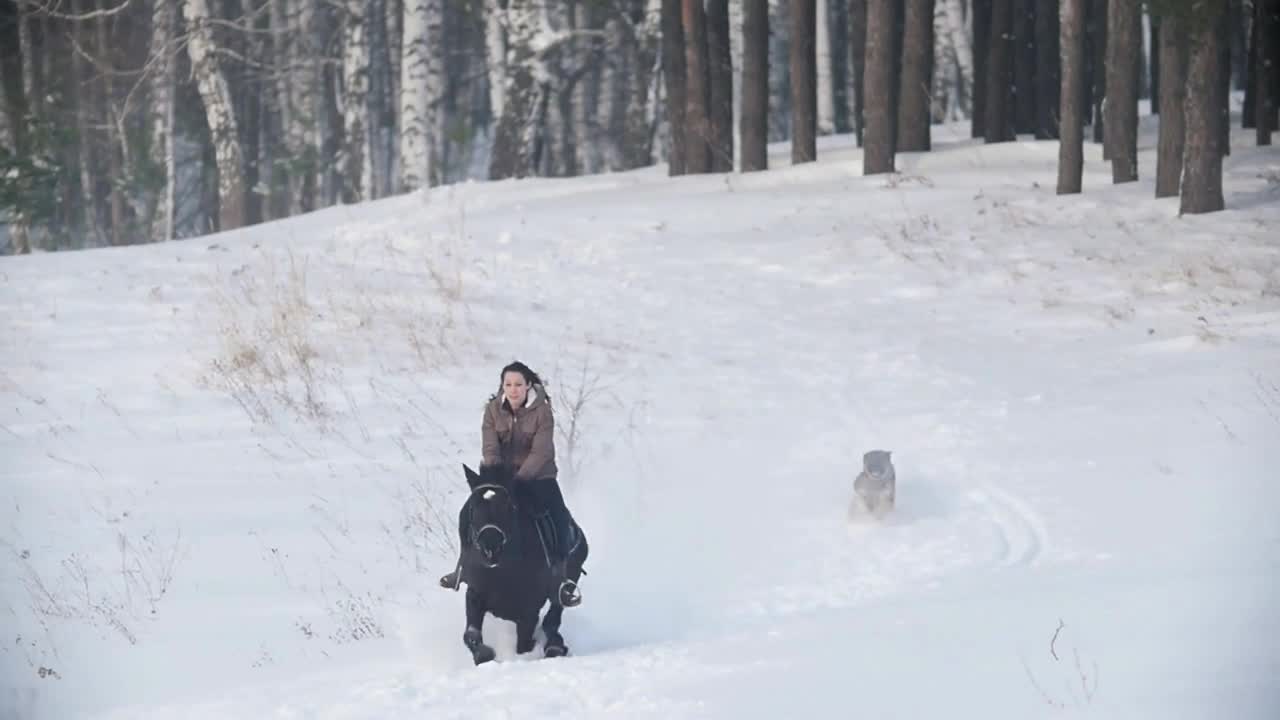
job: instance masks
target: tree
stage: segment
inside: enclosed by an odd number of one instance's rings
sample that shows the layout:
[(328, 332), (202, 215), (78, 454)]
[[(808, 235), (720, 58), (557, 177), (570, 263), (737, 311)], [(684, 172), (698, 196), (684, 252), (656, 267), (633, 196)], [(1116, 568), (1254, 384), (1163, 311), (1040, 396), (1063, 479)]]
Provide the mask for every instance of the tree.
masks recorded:
[(706, 6), (708, 62), (710, 91), (711, 169), (715, 172), (728, 172), (734, 170), (733, 105), (733, 70), (731, 54), (728, 0), (708, 0)]
[(1180, 190), (1186, 131), (1184, 109), (1187, 81), (1187, 61), (1188, 45), (1185, 20), (1176, 14), (1160, 15), (1159, 56), (1160, 74), (1159, 119), (1156, 184), (1155, 197), (1160, 198), (1177, 196)]
[(931, 148), (930, 128), (931, 124), (930, 107), (933, 70), (934, 44), (934, 0), (907, 0), (905, 7), (904, 32), (902, 47), (902, 66), (898, 95), (899, 101), (897, 115), (896, 150), (913, 152), (926, 151)]
[(1059, 165), (1057, 194), (1081, 193), (1083, 164), (1083, 123), (1087, 108), (1083, 106), (1085, 78), (1085, 4), (1089, 0), (1062, 0), (1060, 13), (1060, 37), (1062, 77), (1060, 93), (1061, 111)]
[(1138, 82), (1142, 44), (1141, 29), (1141, 0), (1110, 0), (1108, 8), (1108, 24), (1106, 74), (1107, 95), (1105, 124), (1113, 172), (1113, 182), (1118, 183), (1136, 181), (1138, 177), (1137, 146), (1137, 128)]
[(1197, 6), (1201, 11), (1188, 19), (1190, 51), (1187, 70), (1187, 85), (1184, 106), (1186, 130), (1180, 212), (1193, 214), (1219, 211), (1225, 208), (1222, 180), (1224, 108), (1226, 86), (1222, 83), (1224, 56), (1222, 49), (1228, 37), (1227, 14), (1222, 7), (1210, 4)]
[(1280, 42), (1280, 3), (1275, 0), (1254, 0), (1255, 10), (1254, 24), (1256, 41), (1252, 49), (1251, 60), (1255, 68), (1252, 79), (1255, 101), (1255, 119), (1257, 144), (1264, 147), (1271, 144), (1271, 134), (1275, 130), (1277, 97), (1276, 87), (1280, 69), (1277, 65)]
[(399, 96), (400, 130), (400, 167), (399, 190), (408, 191), (429, 185), (433, 176), (432, 155), (435, 108), (440, 92), (439, 64), (433, 57), (439, 50), (441, 15), (439, 0), (404, 0), (400, 91)]
[(1061, 69), (1062, 63), (1059, 48), (1060, 35), (1059, 30), (1059, 0), (1041, 0), (1041, 4), (1037, 10), (1035, 18), (1036, 52), (1036, 112), (1035, 135), (1037, 139), (1057, 139), (1059, 132), (1058, 126), (1061, 113)]
[(662, 0), (662, 54), (666, 99), (667, 121), (669, 132), (668, 171), (670, 176), (684, 175), (686, 171), (686, 88), (685, 45), (682, 16), (683, 0)]
[(686, 70), (685, 93), (685, 144), (686, 156), (685, 167), (687, 172), (696, 174), (709, 172), (711, 168), (711, 136), (709, 72), (707, 61), (707, 44), (706, 21), (702, 0), (683, 0), (682, 11), (682, 23), (685, 42), (685, 66)]
[(816, 0), (790, 0), (790, 70), (792, 106), (792, 164), (816, 161), (817, 104), (816, 85)]
[(973, 36), (973, 70), (974, 82), (972, 94), (971, 137), (976, 138), (986, 137), (987, 82), (988, 78), (987, 65), (990, 57), (992, 0), (972, 0), (971, 13), (971, 21)]
[(864, 146), (865, 120), (865, 77), (867, 53), (867, 0), (849, 0), (849, 62), (851, 87), (850, 94), (850, 106), (851, 124), (858, 146)]
[(184, 0), (182, 6), (189, 33), (187, 48), (205, 110), (217, 164), (218, 180), (218, 228), (223, 231), (245, 226), (245, 187), (243, 161), (235, 115), (233, 113), (234, 103), (227, 81), (218, 65), (217, 49), (212, 31), (208, 0)]
[(153, 6), (149, 55), (155, 64), (150, 83), (150, 119), (149, 158), (152, 168), (163, 168), (163, 181), (149, 193), (149, 206), (145, 216), (151, 220), (150, 236), (153, 241), (165, 241), (174, 238), (174, 226), (176, 175), (176, 162), (173, 139), (175, 124), (176, 60), (171, 49), (176, 36), (176, 9), (171, 2), (155, 2)]
[(766, 170), (768, 166), (767, 155), (768, 89), (769, 68), (768, 45), (769, 33), (768, 0), (745, 0), (743, 26), (742, 104), (740, 120), (742, 172)]
[(356, 203), (374, 197), (372, 133), (369, 116), (370, 54), (367, 14), (371, 6), (363, 0), (346, 0), (345, 7), (342, 59), (344, 143), (343, 150), (345, 159), (343, 197), (345, 202)]
[(866, 55), (864, 77), (864, 112), (866, 119), (864, 150), (864, 175), (894, 172), (895, 146), (895, 117), (893, 95), (895, 33), (894, 0), (867, 0), (867, 16)]
[(992, 0), (989, 37), (989, 49), (986, 66), (984, 137), (987, 143), (1007, 142), (1015, 139), (1010, 102), (1012, 82), (1013, 16), (1013, 0)]

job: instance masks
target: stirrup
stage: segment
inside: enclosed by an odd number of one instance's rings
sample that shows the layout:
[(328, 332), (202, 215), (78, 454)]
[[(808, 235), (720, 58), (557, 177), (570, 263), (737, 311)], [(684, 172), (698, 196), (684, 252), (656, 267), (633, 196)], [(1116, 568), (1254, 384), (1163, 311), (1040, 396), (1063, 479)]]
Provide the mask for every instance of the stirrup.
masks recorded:
[(560, 604), (565, 607), (577, 607), (582, 601), (582, 596), (580, 591), (576, 582), (566, 577), (560, 584), (558, 591), (558, 599)]
[(444, 588), (458, 591), (460, 587), (460, 570), (455, 570), (439, 578), (439, 584)]

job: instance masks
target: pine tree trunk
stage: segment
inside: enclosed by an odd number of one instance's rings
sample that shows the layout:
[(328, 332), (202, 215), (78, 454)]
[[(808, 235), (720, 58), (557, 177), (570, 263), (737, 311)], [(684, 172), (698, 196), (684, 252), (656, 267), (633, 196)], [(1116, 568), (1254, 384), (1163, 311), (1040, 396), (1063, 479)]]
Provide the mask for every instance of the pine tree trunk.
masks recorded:
[(733, 115), (733, 70), (731, 54), (728, 0), (709, 0), (706, 5), (710, 91), (710, 115), (712, 163), (712, 172), (732, 172), (734, 168)]
[(685, 44), (683, 28), (683, 0), (662, 0), (662, 22), (661, 35), (664, 79), (666, 90), (666, 114), (669, 134), (668, 171), (670, 176), (684, 175), (687, 171), (686, 126), (686, 86), (687, 70), (685, 66)]
[(742, 110), (740, 115), (742, 172), (760, 171), (768, 169), (767, 152), (767, 139), (769, 59), (768, 53), (769, 45), (768, 0), (744, 0), (743, 39)]
[(1159, 61), (1162, 80), (1159, 99), (1160, 113), (1157, 157), (1156, 198), (1178, 196), (1180, 189), (1186, 133), (1184, 110), (1187, 82), (1188, 41), (1185, 20), (1172, 14), (1161, 18)]
[(711, 167), (711, 135), (709, 103), (710, 97), (706, 23), (705, 13), (702, 0), (682, 0), (682, 25), (685, 43), (686, 94), (685, 117), (686, 171), (692, 174), (708, 173)]
[(1280, 5), (1276, 0), (1254, 0), (1256, 9), (1254, 21), (1257, 39), (1253, 48), (1251, 60), (1255, 65), (1252, 81), (1256, 103), (1255, 111), (1256, 141), (1259, 146), (1271, 145), (1276, 117), (1275, 76), (1280, 70), (1275, 66), (1276, 46), (1280, 41)]
[(849, 92), (850, 100), (850, 122), (858, 146), (864, 146), (865, 124), (865, 78), (867, 51), (867, 0), (850, 0), (849, 17), (849, 62), (851, 87)]
[[(964, 3), (960, 0), (942, 0), (939, 9), (941, 36), (946, 39), (939, 43), (939, 60), (943, 60), (934, 71), (937, 82), (943, 83), (954, 90), (945, 115), (945, 120), (952, 121), (973, 116), (974, 58), (972, 43), (965, 20)], [(941, 69), (947, 59), (954, 63), (954, 76), (949, 73), (944, 78)], [(939, 119), (939, 113), (933, 112), (934, 119)]]
[(1137, 119), (1139, 63), (1142, 44), (1141, 37), (1141, 0), (1110, 0), (1108, 11), (1107, 84), (1108, 89), (1106, 126), (1109, 136), (1107, 143), (1110, 148), (1114, 184), (1138, 180), (1137, 147)]
[(1014, 125), (1016, 134), (1032, 134), (1036, 132), (1037, 114), (1036, 102), (1037, 96), (1037, 82), (1036, 71), (1037, 55), (1035, 46), (1036, 18), (1036, 4), (1045, 0), (1013, 0), (1013, 46), (1012, 53), (1014, 100)]
[(1150, 107), (1151, 114), (1156, 115), (1160, 114), (1160, 62), (1159, 58), (1161, 19), (1160, 15), (1148, 13), (1148, 19), (1150, 30), (1150, 43), (1148, 59)]
[(864, 94), (866, 125), (864, 148), (864, 175), (895, 172), (895, 164), (893, 88), (894, 73), (895, 23), (894, 0), (867, 0), (867, 21), (865, 83)]
[(1060, 15), (1060, 36), (1062, 79), (1060, 91), (1061, 108), (1059, 164), (1057, 194), (1073, 194), (1081, 192), (1083, 164), (1083, 122), (1087, 109), (1083, 107), (1085, 78), (1085, 4), (1089, 0), (1061, 0)]
[(1036, 15), (1036, 84), (1037, 90), (1035, 135), (1037, 139), (1053, 139), (1058, 137), (1059, 128), (1061, 89), (1061, 67), (1059, 47), (1059, 0), (1042, 0)]
[(934, 45), (934, 0), (907, 0), (905, 7), (904, 32), (902, 47), (902, 65), (898, 94), (899, 100), (897, 116), (896, 145), (895, 151), (920, 152), (931, 150), (930, 114)]
[(1225, 208), (1222, 180), (1223, 151), (1221, 127), (1225, 120), (1221, 111), (1224, 103), (1223, 64), (1227, 61), (1222, 50), (1227, 38), (1227, 13), (1218, 8), (1209, 10), (1206, 17), (1195, 22), (1189, 36), (1189, 56), (1187, 70), (1187, 86), (1184, 107), (1186, 126), (1186, 142), (1184, 154), (1184, 172), (1181, 193), (1180, 212), (1196, 214), (1219, 211)]
[[(29, 152), (27, 134), (27, 99), (23, 81), (25, 74), (23, 33), (19, 27), (25, 24), (20, 18), (21, 10), (15, 3), (0, 3), (0, 82), (7, 119), (6, 124), (12, 149), (19, 157), (25, 157)], [(8, 221), (11, 251), (15, 254), (29, 254), (31, 250), (29, 231), (30, 220), (24, 212), (11, 209)]]
[(991, 28), (992, 0), (972, 0), (971, 19), (973, 38), (973, 78), (971, 132), (972, 138), (985, 138), (986, 132), (987, 92), (988, 72), (987, 68), (991, 50)]
[(1013, 121), (1010, 105), (1010, 89), (1012, 84), (1013, 34), (1013, 0), (993, 0), (992, 4), (989, 53), (987, 63), (986, 101), (984, 125), (986, 143), (995, 143), (1015, 140)]
[(816, 161), (817, 106), (816, 83), (816, 0), (790, 0), (790, 56), (789, 67), (791, 84), (792, 126), (791, 158), (793, 164)]
[(828, 15), (827, 19), (830, 39), (829, 58), (831, 70), (831, 80), (833, 124), (833, 132), (842, 134), (851, 132), (850, 110), (853, 105), (849, 95), (853, 85), (850, 77), (849, 56), (849, 0), (827, 0)]
[(242, 227), (246, 222), (244, 167), (236, 120), (233, 113), (234, 103), (226, 80), (219, 66), (207, 0), (184, 0), (183, 9), (188, 30), (188, 52), (201, 97), (204, 103), (218, 173), (218, 230), (225, 231)]
[(1090, 26), (1090, 41), (1092, 68), (1091, 79), (1093, 106), (1092, 110), (1093, 142), (1103, 144), (1103, 160), (1110, 160), (1109, 148), (1106, 143), (1104, 108), (1107, 91), (1107, 66), (1106, 62), (1108, 35), (1107, 21), (1108, 13), (1108, 0), (1091, 0), (1089, 20)]

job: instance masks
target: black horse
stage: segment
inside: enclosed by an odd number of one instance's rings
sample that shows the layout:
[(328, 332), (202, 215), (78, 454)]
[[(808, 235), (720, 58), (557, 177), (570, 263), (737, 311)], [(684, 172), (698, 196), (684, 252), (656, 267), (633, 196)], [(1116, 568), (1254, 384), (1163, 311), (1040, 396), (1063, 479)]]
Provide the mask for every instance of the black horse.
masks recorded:
[[(479, 475), (464, 464), (465, 475), (471, 492), (461, 511), (463, 520), (469, 513), (469, 537), (465, 538), (462, 556), (462, 575), (466, 583), (466, 628), (462, 638), (477, 665), (494, 660), (494, 650), (483, 643), (482, 626), (486, 613), (517, 623), (517, 653), (529, 653), (535, 646), (534, 636), (543, 604), (548, 602), (552, 604), (542, 621), (545, 638), (544, 650), (546, 658), (567, 655), (568, 649), (559, 631), (564, 607), (556, 599), (560, 590), (553, 578), (549, 556), (536, 518), (521, 507), (528, 504), (508, 466), (482, 466)], [(568, 579), (578, 582), (588, 553), (586, 537), (576, 522), (571, 521), (571, 535), (565, 573)]]

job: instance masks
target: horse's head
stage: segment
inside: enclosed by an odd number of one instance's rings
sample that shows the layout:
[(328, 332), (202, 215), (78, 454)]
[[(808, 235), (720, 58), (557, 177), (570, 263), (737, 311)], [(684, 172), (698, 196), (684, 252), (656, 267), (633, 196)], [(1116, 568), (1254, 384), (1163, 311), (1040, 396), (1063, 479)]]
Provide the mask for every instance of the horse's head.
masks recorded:
[(504, 552), (518, 543), (518, 511), (514, 496), (514, 481), (510, 469), (504, 466), (482, 466), (479, 474), (464, 464), (464, 470), (471, 493), (468, 504), (471, 515), (469, 543), (487, 567), (494, 568), (501, 564)]

